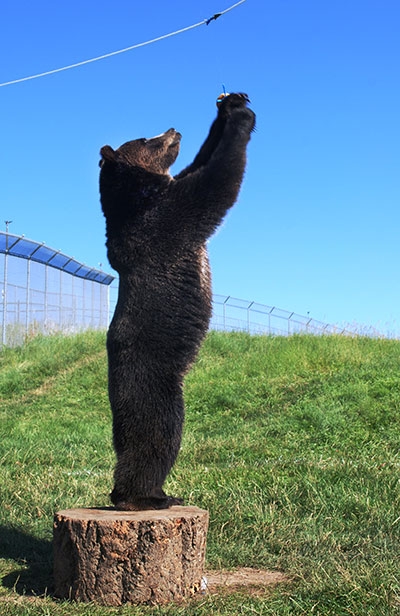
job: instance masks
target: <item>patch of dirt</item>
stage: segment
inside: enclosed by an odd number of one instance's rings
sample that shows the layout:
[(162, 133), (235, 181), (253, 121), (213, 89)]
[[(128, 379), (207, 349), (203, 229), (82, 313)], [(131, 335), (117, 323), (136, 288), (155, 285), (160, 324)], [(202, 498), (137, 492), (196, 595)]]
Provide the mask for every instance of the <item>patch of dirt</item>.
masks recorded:
[(277, 584), (289, 581), (289, 577), (280, 572), (247, 568), (241, 568), (233, 571), (210, 571), (205, 573), (202, 584), (206, 593), (214, 594), (222, 592), (229, 592), (242, 591), (256, 595), (264, 594), (267, 589)]

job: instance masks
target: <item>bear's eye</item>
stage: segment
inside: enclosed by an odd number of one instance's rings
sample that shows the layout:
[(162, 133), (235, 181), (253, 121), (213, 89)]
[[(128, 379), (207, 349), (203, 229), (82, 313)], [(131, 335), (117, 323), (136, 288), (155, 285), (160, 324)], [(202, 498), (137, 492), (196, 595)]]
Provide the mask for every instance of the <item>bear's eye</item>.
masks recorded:
[(147, 144), (147, 140), (146, 138), (142, 138), (141, 141), (142, 145), (146, 145)]

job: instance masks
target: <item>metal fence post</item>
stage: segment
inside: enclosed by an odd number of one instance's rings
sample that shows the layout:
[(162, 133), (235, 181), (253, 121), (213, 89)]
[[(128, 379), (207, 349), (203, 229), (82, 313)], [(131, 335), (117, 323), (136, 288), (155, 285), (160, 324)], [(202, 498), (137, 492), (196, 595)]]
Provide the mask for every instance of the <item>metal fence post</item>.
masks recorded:
[(95, 313), (95, 305), (94, 288), (94, 284), (91, 280), (90, 282), (90, 286), (91, 302), (91, 326), (94, 327), (96, 322), (98, 322), (98, 317)]
[(30, 305), (30, 286), (31, 288), (30, 281), (31, 261), (29, 258), (27, 261), (27, 269), (26, 292), (26, 299), (25, 332), (25, 337), (27, 337), (29, 333), (29, 327)]
[(2, 333), (2, 346), (4, 347), (6, 344), (6, 338), (7, 316), (7, 289), (8, 279), (7, 275), (8, 263), (8, 232), (6, 238), (6, 248), (4, 256), (4, 269), (3, 292), (3, 310)]
[(271, 334), (271, 317), (272, 313), (275, 308), (276, 307), (272, 307), (270, 311), (268, 313), (268, 333)]
[(63, 325), (62, 324), (62, 278), (62, 270), (59, 270), (59, 326)]
[(44, 266), (45, 270), (44, 283), (44, 331), (48, 330), (47, 329), (48, 317), (48, 267), (47, 262)]
[(250, 333), (250, 311), (251, 307), (254, 303), (254, 301), (252, 301), (247, 308), (247, 332)]
[(290, 320), (294, 314), (294, 312), (292, 312), (288, 318), (288, 334), (289, 336), (291, 332), (290, 329), (291, 322)]
[(226, 304), (230, 298), (228, 295), (223, 303), (223, 328), (226, 329)]

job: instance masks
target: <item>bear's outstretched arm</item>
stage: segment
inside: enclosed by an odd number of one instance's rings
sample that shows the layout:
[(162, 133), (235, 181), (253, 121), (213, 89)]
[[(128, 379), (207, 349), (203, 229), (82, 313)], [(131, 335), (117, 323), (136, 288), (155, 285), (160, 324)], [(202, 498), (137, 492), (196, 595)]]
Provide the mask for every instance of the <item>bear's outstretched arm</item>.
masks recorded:
[(179, 180), (194, 172), (207, 163), (221, 140), (223, 134), (225, 123), (225, 118), (219, 114), (211, 126), (211, 127), (208, 135), (200, 150), (196, 156), (192, 163), (175, 176), (174, 180)]
[[(167, 210), (177, 208), (174, 216), (172, 212), (164, 211), (165, 219), (175, 220), (175, 234), (191, 230), (195, 231), (196, 239), (203, 241), (209, 237), (220, 223), (227, 211), (236, 201), (242, 181), (246, 164), (246, 148), (255, 125), (255, 114), (247, 107), (248, 97), (243, 94), (231, 94), (222, 101), (215, 121), (206, 140), (192, 164), (174, 179), (170, 186), (169, 205)], [(168, 232), (174, 234), (172, 227)]]
[[(235, 107), (245, 106), (250, 101), (247, 94), (230, 94), (218, 105), (218, 113), (216, 118), (211, 126), (209, 133), (206, 139), (192, 163), (178, 174), (175, 177), (176, 180), (181, 179), (194, 172), (208, 163), (212, 155), (218, 146), (223, 136), (226, 123), (228, 118), (232, 116), (232, 109)], [(230, 99), (228, 104), (228, 97)]]

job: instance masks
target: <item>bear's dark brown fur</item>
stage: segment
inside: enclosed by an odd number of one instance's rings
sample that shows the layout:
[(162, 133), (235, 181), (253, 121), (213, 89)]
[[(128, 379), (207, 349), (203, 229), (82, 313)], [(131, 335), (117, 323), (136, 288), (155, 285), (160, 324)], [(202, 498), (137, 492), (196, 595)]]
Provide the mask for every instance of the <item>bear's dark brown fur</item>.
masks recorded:
[(109, 395), (113, 418), (113, 437), (117, 460), (111, 500), (118, 509), (136, 510), (165, 508), (182, 503), (181, 499), (166, 495), (162, 487), (179, 451), (184, 415), (182, 388), (183, 377), (192, 364), (207, 330), (211, 312), (211, 287), (206, 242), (237, 198), (245, 169), (247, 144), (255, 124), (255, 114), (247, 107), (248, 97), (242, 94), (231, 94), (222, 101), (207, 138), (191, 165), (173, 178), (168, 171), (179, 152), (181, 136), (174, 128), (155, 138), (130, 141), (114, 151), (109, 145), (101, 149), (100, 187), (102, 207), (106, 220), (108, 257), (112, 266), (119, 274), (119, 294), (114, 316), (107, 337), (109, 372)]

